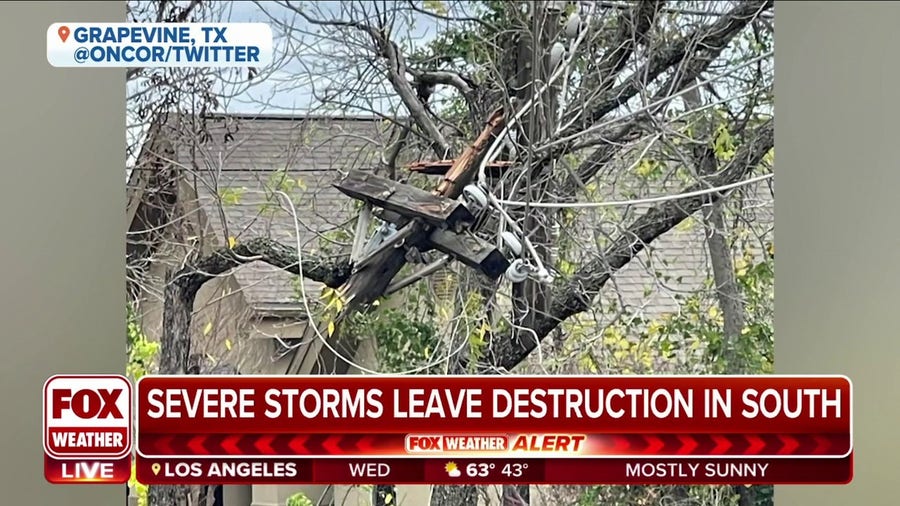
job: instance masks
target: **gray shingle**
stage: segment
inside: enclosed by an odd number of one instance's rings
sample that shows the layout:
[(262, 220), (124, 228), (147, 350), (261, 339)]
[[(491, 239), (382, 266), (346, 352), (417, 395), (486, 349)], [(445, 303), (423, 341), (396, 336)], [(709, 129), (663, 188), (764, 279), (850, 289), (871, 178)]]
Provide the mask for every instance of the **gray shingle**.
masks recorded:
[[(384, 122), (378, 119), (342, 118), (293, 118), (278, 116), (252, 117), (231, 116), (208, 122), (207, 129), (211, 137), (198, 152), (191, 150), (192, 142), (175, 142), (178, 163), (199, 169), (193, 176), (200, 204), (207, 218), (212, 232), (223, 245), (229, 235), (239, 241), (258, 236), (268, 236), (288, 244), (299, 241), (303, 251), (319, 252), (321, 235), (332, 233), (352, 216), (353, 202), (331, 186), (343, 170), (372, 167), (380, 157), (379, 147), (387, 130)], [(291, 274), (255, 261), (234, 272), (251, 304), (257, 306), (292, 303), (295, 293)], [(273, 192), (280, 188), (292, 199), (298, 222), (283, 197)], [(317, 284), (309, 282), (306, 289), (319, 290)]]

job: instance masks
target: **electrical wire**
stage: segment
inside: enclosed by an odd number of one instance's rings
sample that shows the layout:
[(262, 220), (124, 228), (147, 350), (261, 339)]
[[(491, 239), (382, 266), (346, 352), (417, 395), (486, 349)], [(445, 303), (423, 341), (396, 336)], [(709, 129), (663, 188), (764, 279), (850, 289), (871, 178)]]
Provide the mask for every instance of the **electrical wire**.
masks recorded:
[(618, 201), (596, 202), (559, 203), (545, 202), (528, 202), (504, 200), (496, 200), (497, 203), (508, 207), (522, 207), (526, 206), (535, 207), (565, 209), (610, 207), (636, 205), (662, 202), (704, 195), (712, 193), (721, 192), (748, 185), (774, 177), (774, 174), (767, 174), (742, 181), (726, 185), (690, 192), (648, 198)]

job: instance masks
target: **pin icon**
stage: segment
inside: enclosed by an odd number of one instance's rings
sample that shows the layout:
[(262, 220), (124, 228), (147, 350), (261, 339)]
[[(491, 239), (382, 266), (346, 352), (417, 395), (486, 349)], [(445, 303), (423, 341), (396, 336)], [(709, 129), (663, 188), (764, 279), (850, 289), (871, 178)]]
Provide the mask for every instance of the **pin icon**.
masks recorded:
[(64, 44), (70, 34), (70, 29), (66, 26), (61, 26), (58, 30), (58, 34), (61, 39)]
[(161, 469), (161, 467), (159, 463), (155, 463), (151, 465), (151, 469), (154, 474), (154, 475), (158, 475), (158, 474)]

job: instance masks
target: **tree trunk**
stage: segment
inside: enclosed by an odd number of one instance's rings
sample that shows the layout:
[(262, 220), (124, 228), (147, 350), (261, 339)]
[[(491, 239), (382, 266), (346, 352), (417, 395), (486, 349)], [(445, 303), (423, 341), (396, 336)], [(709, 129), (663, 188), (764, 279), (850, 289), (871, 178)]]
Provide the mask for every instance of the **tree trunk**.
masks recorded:
[[(724, 199), (710, 205), (704, 213), (704, 223), (706, 227), (706, 239), (712, 267), (717, 299), (724, 321), (722, 355), (726, 362), (729, 374), (740, 374), (748, 372), (736, 353), (736, 345), (744, 326), (745, 312), (740, 290), (735, 279), (733, 254), (727, 238), (727, 226), (723, 211)], [(700, 122), (698, 130), (699, 137), (703, 139), (703, 143), (694, 150), (694, 163), (699, 176), (708, 176), (716, 173), (719, 168), (711, 137), (712, 126), (708, 119)], [(701, 107), (702, 103), (699, 91), (694, 89), (684, 94), (684, 100), (690, 106), (696, 108)]]
[[(728, 243), (726, 233), (726, 222), (723, 209), (724, 200), (712, 205), (704, 218), (707, 228), (707, 241), (718, 303), (723, 315), (724, 323), (723, 357), (726, 361), (729, 374), (747, 374), (746, 366), (739, 353), (738, 344), (745, 321), (745, 309), (741, 298), (741, 294), (735, 278), (732, 251)], [(738, 485), (734, 487), (739, 497), (739, 506), (756, 506), (756, 486), (747, 487)]]
[[(524, 182), (527, 201), (542, 201), (549, 186), (554, 167), (552, 163), (531, 168), (531, 146), (538, 145), (553, 135), (556, 126), (558, 86), (550, 86), (539, 98), (536, 94), (544, 83), (548, 82), (555, 68), (551, 68), (550, 49), (560, 29), (560, 11), (552, 10), (548, 2), (534, 2), (533, 7), (531, 33), (523, 37), (519, 52), (519, 69), (526, 68), (531, 71), (524, 73), (525, 82), (521, 86), (520, 104), (532, 98), (535, 104), (531, 111), (523, 119), (524, 146), (530, 147), (527, 152), (520, 148), (517, 152), (526, 154), (525, 165), (529, 171)], [(538, 318), (548, 313), (550, 289), (542, 282), (530, 279), (513, 287), (513, 295), (516, 301), (514, 319), (516, 324), (527, 329), (533, 328)], [(549, 244), (551, 240), (551, 222), (556, 212), (545, 209), (525, 208), (522, 229), (534, 247), (536, 255), (545, 268), (549, 270), (551, 259)], [(527, 506), (530, 502), (530, 485), (503, 485), (501, 506)], [(536, 340), (535, 336), (527, 332), (513, 334), (516, 340)], [(523, 250), (523, 257), (527, 258), (527, 252)]]
[[(165, 290), (159, 374), (168, 375), (180, 375), (187, 374), (191, 348), (190, 324), (193, 306), (199, 286), (195, 288), (188, 281), (191, 277), (182, 271), (169, 277)], [(197, 491), (196, 487), (185, 485), (156, 485), (148, 488), (148, 506), (191, 506), (197, 503), (192, 497)]]
[[(553, 135), (556, 123), (558, 86), (551, 86), (539, 96), (534, 96), (541, 86), (547, 82), (555, 69), (550, 67), (550, 48), (558, 33), (560, 24), (559, 12), (550, 9), (547, 2), (538, 2), (534, 4), (531, 32), (522, 36), (518, 53), (519, 59), (517, 66), (520, 78), (518, 99), (521, 104), (533, 98), (534, 105), (531, 111), (524, 116), (521, 131), (524, 137), (521, 147), (538, 145)], [(517, 325), (531, 329), (539, 315), (546, 315), (549, 305), (549, 291), (544, 284), (529, 279), (513, 288), (518, 310), (515, 318)], [(547, 267), (551, 260), (548, 246), (551, 239), (550, 227), (553, 213), (545, 209), (526, 208), (521, 211), (523, 222), (523, 230), (529, 237), (541, 262)], [(542, 201), (548, 187), (553, 168), (552, 163), (533, 166), (529, 150), (519, 163), (529, 168), (523, 183), (525, 187), (522, 194), (527, 201)], [(520, 339), (534, 339), (531, 335), (520, 335)], [(523, 251), (523, 257), (528, 258), (528, 253)]]
[[(739, 287), (736, 282), (732, 249), (728, 243), (726, 222), (723, 208), (725, 199), (712, 204), (704, 214), (704, 223), (706, 227), (706, 241), (712, 267), (718, 305), (723, 315), (723, 338), (721, 358), (725, 360), (728, 374), (744, 374), (748, 372), (744, 363), (739, 354), (738, 344), (745, 321), (745, 311)], [(718, 164), (710, 136), (712, 129), (708, 121), (701, 121), (698, 133), (705, 143), (695, 150), (694, 161), (698, 173), (702, 176), (713, 174), (718, 170)], [(739, 497), (739, 506), (754, 506), (756, 502), (756, 487), (735, 486), (734, 489)], [(694, 89), (684, 95), (685, 102), (692, 107), (701, 107), (700, 91)]]
[(724, 335), (727, 341), (727, 345), (724, 355), (729, 365), (729, 374), (743, 374), (748, 372), (736, 350), (736, 346), (745, 323), (745, 310), (738, 285), (735, 278), (732, 251), (726, 236), (726, 223), (722, 201), (711, 206), (705, 217), (707, 229), (707, 240), (718, 302), (723, 315), (724, 323)]

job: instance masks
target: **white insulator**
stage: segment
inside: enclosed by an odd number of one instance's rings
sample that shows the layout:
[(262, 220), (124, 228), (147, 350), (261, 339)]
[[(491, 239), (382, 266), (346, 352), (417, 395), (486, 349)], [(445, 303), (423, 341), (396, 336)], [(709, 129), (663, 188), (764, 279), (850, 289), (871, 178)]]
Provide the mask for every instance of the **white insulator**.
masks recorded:
[(506, 249), (515, 256), (521, 255), (523, 249), (521, 241), (513, 233), (508, 231), (501, 232), (501, 238)]
[(550, 69), (555, 70), (562, 61), (566, 53), (566, 49), (564, 45), (560, 42), (555, 42), (551, 48), (550, 53)]
[(522, 259), (516, 259), (511, 263), (506, 272), (506, 276), (512, 283), (520, 283), (524, 281), (528, 278), (529, 268)]
[(518, 153), (516, 145), (514, 143), (507, 141), (508, 155), (510, 161), (515, 161), (518, 157)]
[(582, 29), (582, 19), (578, 12), (573, 12), (569, 17), (566, 22), (563, 29), (563, 33), (566, 38), (570, 39), (574, 39), (578, 36)]
[(514, 129), (509, 131), (507, 136), (503, 139), (503, 146), (508, 150), (508, 154), (509, 160), (516, 160), (518, 155), (517, 150), (517, 130)]
[(468, 185), (463, 190), (463, 197), (468, 204), (478, 210), (486, 208), (488, 203), (487, 194), (480, 188), (476, 185)]

